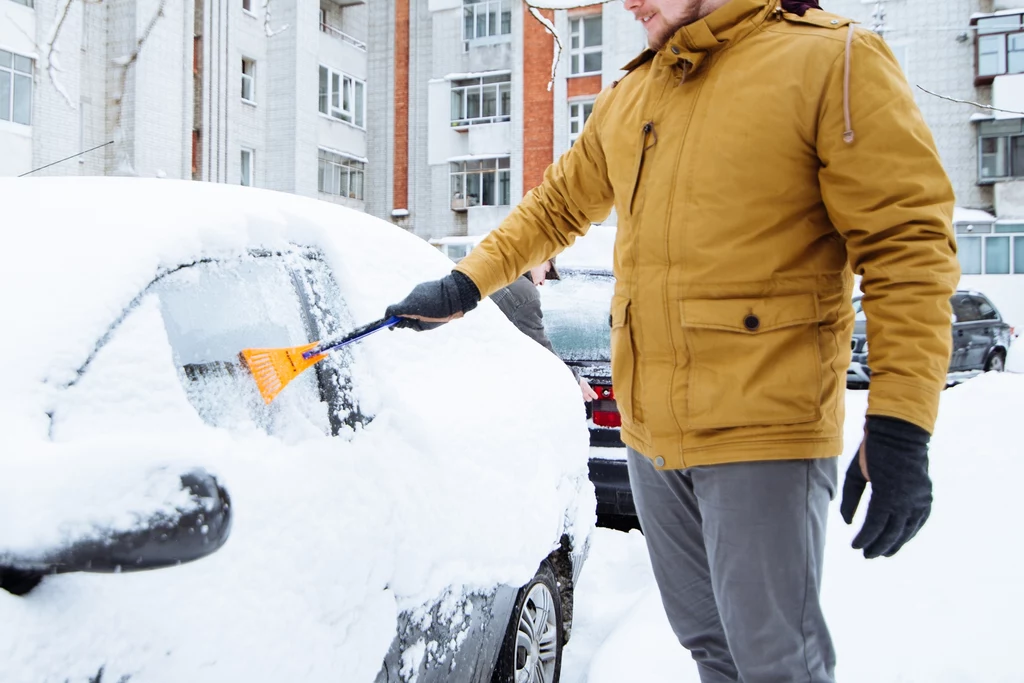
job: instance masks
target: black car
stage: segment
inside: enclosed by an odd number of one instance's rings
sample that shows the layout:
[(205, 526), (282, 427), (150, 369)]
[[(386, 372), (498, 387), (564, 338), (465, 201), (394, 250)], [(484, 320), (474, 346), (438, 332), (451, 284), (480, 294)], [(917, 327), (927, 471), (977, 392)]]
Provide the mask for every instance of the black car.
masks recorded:
[[(953, 384), (981, 373), (990, 371), (999, 372), (1003, 371), (1011, 342), (1016, 335), (1014, 328), (1005, 322), (993, 303), (981, 293), (969, 290), (958, 290), (951, 299), (953, 314), (951, 326), (953, 348), (946, 384)], [(870, 384), (871, 372), (868, 362), (867, 320), (862, 308), (862, 297), (857, 296), (853, 301), (856, 318), (852, 342), (852, 357), (847, 376), (847, 387), (852, 388), (865, 388)]]
[(596, 491), (598, 525), (623, 530), (640, 528), (630, 487), (624, 445), (620, 437), (621, 418), (617, 408), (611, 376), (609, 310), (615, 282), (611, 270), (595, 268), (576, 268), (559, 265), (560, 280), (546, 282), (541, 291), (545, 328), (554, 348), (564, 362), (577, 369), (598, 395), (598, 399), (586, 404), (586, 415), (590, 432), (591, 456), (589, 462), (589, 474)]

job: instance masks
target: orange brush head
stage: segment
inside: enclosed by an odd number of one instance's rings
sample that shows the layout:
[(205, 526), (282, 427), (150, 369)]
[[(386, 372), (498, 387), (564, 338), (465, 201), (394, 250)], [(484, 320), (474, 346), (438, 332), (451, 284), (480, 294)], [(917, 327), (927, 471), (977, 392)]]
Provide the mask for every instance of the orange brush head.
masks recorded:
[(290, 348), (264, 349), (246, 349), (240, 352), (240, 356), (248, 367), (266, 404), (270, 404), (279, 393), (298, 375), (324, 358), (327, 354), (320, 354), (307, 359), (302, 354), (316, 347), (319, 341), (302, 346)]

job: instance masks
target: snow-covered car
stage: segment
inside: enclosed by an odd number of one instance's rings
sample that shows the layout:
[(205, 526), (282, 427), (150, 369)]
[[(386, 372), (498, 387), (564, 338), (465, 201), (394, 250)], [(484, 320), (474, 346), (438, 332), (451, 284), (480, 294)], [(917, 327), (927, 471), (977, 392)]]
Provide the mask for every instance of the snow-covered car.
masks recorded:
[[(91, 538), (97, 528), (136, 533), (156, 513), (182, 514), (181, 473), (205, 472), (231, 493), (231, 535), (215, 553), (177, 567), (128, 573), (69, 573), (49, 576), (23, 597), (0, 591), (0, 660), (5, 681), (61, 682), (268, 681), (554, 681), (571, 624), (573, 591), (594, 525), (594, 492), (587, 473), (588, 432), (579, 415), (579, 391), (557, 359), (515, 329), (489, 300), (463, 319), (429, 333), (383, 330), (337, 352), (300, 375), (267, 405), (238, 355), (245, 348), (289, 347), (340, 335), (380, 316), (416, 283), (449, 273), (452, 262), (425, 242), (383, 220), (315, 199), (234, 186), (140, 178), (0, 179), (6, 268), (0, 269), (0, 375), (0, 558)], [(510, 410), (507, 391), (544, 386)]]

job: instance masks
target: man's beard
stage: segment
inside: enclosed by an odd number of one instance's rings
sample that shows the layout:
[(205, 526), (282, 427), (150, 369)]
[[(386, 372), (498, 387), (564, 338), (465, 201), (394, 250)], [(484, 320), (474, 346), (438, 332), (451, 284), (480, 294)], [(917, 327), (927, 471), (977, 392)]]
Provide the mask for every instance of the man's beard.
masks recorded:
[(649, 35), (648, 40), (648, 48), (654, 51), (660, 51), (667, 43), (681, 28), (697, 21), (704, 16), (704, 3), (702, 0), (692, 5), (685, 13), (684, 16), (676, 20), (662, 32), (656, 35)]

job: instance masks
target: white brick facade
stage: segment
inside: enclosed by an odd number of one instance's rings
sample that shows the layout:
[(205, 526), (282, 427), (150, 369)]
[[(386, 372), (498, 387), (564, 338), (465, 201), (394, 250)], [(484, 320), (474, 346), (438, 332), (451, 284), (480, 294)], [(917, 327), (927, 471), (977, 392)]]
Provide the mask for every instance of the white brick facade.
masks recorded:
[[(0, 175), (17, 175), (110, 141), (115, 143), (36, 172), (41, 175), (134, 173), (138, 175), (240, 183), (242, 149), (254, 153), (253, 184), (365, 208), (363, 199), (318, 192), (318, 155), (321, 148), (364, 162), (368, 152), (366, 126), (356, 126), (319, 114), (319, 64), (369, 83), (366, 43), (369, 8), (359, 0), (273, 0), (272, 37), (266, 34), (263, 0), (252, 0), (253, 13), (244, 11), (240, 0), (106, 0), (100, 4), (73, 0), (57, 41), (60, 70), (56, 79), (67, 95), (67, 102), (47, 77), (42, 47), (53, 27), (60, 0), (36, 0), (33, 8), (0, 0), (0, 48), (35, 60), (31, 126), (0, 122)], [(242, 101), (242, 58), (255, 61), (255, 101)], [(161, 6), (162, 10), (136, 61), (125, 71), (123, 65)], [(197, 167), (193, 175), (193, 130), (198, 130)], [(321, 7), (329, 29), (321, 30)], [(201, 48), (193, 70), (195, 44)]]

